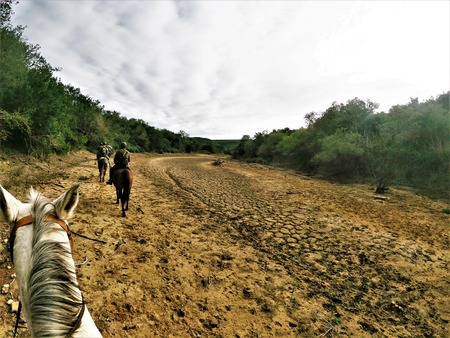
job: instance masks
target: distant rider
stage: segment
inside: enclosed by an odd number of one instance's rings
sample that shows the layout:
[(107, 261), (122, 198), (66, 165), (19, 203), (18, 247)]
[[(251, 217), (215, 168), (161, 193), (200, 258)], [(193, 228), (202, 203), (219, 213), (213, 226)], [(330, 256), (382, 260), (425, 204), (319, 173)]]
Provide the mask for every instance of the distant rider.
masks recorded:
[(109, 155), (108, 149), (105, 142), (102, 142), (98, 149), (97, 154), (97, 161), (102, 157), (104, 157), (108, 159), (109, 162)]
[(116, 153), (114, 157), (114, 166), (110, 169), (110, 173), (109, 180), (105, 183), (110, 185), (112, 184), (112, 180), (113, 174), (117, 169), (123, 169), (128, 168), (129, 170), (130, 157), (130, 153), (127, 149), (127, 144), (123, 141), (120, 146), (120, 148)]
[(105, 145), (107, 149), (107, 154), (109, 157), (112, 156), (113, 152), (113, 150), (112, 146), (108, 143), (106, 141)]

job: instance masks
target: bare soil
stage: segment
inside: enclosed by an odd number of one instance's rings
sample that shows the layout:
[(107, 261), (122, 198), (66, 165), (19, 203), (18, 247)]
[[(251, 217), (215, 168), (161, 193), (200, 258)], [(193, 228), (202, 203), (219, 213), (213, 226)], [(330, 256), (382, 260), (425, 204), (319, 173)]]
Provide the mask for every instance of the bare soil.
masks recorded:
[[(18, 198), (24, 201), (30, 185), (54, 199), (75, 183), (82, 182), (80, 203), (70, 226), (75, 233), (75, 260), (78, 264), (78, 278), (90, 311), (104, 337), (450, 337), (450, 283), (449, 276), (450, 248), (449, 215), (442, 210), (449, 207), (448, 201), (432, 200), (415, 194), (407, 189), (393, 188), (382, 198), (373, 194), (373, 186), (335, 184), (264, 166), (244, 164), (227, 159), (221, 166), (212, 165), (217, 157), (202, 155), (167, 155), (133, 154), (131, 164), (135, 177), (127, 216), (122, 218), (113, 187), (99, 182), (93, 154), (83, 151), (41, 162), (17, 158), (0, 162), (0, 183)], [(7, 300), (19, 297), (7, 249), (8, 227), (4, 222), (0, 229), (0, 275), (2, 284), (11, 284), (11, 292), (0, 296), (0, 337), (11, 337), (16, 315), (10, 312)], [(25, 325), (21, 323), (18, 337), (29, 337)]]

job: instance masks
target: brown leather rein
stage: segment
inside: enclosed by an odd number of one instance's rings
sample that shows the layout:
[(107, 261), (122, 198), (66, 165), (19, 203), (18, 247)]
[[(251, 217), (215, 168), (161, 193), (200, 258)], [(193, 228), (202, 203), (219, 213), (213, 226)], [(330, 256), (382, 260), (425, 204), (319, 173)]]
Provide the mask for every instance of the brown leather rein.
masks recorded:
[[(22, 218), (17, 221), (14, 226), (10, 234), (9, 242), (9, 246), (11, 262), (14, 264), (13, 255), (14, 248), (14, 244), (16, 233), (19, 228), (33, 223), (33, 219), (31, 215)], [(66, 222), (50, 214), (45, 217), (45, 221), (53, 221), (61, 226), (68, 236), (70, 245), (72, 252), (74, 251), (73, 239), (71, 235), (71, 232)], [(82, 307), (77, 317), (77, 321), (68, 334), (67, 337), (69, 337), (80, 327), (82, 318), (84, 314), (85, 308), (84, 299), (82, 302)], [(19, 301), (19, 310), (17, 316), (16, 325), (14, 333), (14, 337), (16, 336), (18, 324), (20, 316), (21, 303)]]

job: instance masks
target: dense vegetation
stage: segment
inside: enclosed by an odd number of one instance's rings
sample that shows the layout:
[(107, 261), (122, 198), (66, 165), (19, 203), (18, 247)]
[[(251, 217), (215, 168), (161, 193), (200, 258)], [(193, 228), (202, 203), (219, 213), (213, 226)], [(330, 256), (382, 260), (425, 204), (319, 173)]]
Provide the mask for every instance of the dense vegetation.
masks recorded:
[(30, 44), (24, 36), (24, 27), (10, 25), (14, 0), (1, 0), (0, 5), (0, 152), (2, 156), (11, 152), (22, 152), (45, 158), (50, 153), (66, 153), (73, 150), (84, 149), (95, 151), (100, 142), (109, 142), (116, 148), (123, 141), (127, 141), (132, 152), (228, 152), (238, 159), (287, 167), (304, 172), (337, 179), (363, 181), (372, 180), (376, 183), (378, 192), (384, 192), (390, 184), (412, 185), (420, 192), (436, 196), (449, 196), (449, 156), (450, 152), (449, 129), (449, 93), (442, 94), (425, 102), (413, 98), (409, 104), (394, 106), (386, 113), (375, 113), (377, 104), (356, 98), (344, 104), (335, 103), (323, 113), (310, 113), (306, 115), (307, 127), (295, 130), (285, 129), (256, 133), (253, 138), (245, 134), (240, 141), (221, 141), (190, 137), (183, 131), (176, 133), (148, 125), (145, 121), (122, 116), (119, 112), (105, 110), (101, 103), (81, 93), (79, 89), (61, 82), (54, 74), (59, 70), (51, 66), (39, 52), (39, 46)]
[(350, 100), (345, 104), (335, 103), (323, 113), (311, 113), (306, 115), (307, 127), (294, 130), (284, 129), (258, 133), (252, 139), (247, 135), (243, 137), (233, 154), (235, 158), (242, 159), (252, 162), (268, 163), (292, 168), (300, 171), (337, 179), (356, 181), (365, 181), (372, 180), (377, 186), (377, 192), (383, 192), (392, 184), (410, 185), (426, 195), (446, 197), (450, 191), (449, 178), (449, 160), (450, 150), (449, 127), (450, 118), (449, 103), (449, 92), (421, 103), (416, 99), (405, 105), (398, 105), (391, 108), (388, 113), (375, 113), (377, 105), (370, 101), (363, 101), (357, 98)]

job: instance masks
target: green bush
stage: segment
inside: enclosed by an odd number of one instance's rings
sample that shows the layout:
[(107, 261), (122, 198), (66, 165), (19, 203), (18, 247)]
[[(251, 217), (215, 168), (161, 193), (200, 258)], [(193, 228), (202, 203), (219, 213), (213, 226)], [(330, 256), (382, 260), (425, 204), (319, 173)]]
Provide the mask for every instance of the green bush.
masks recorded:
[(313, 157), (312, 161), (318, 168), (319, 172), (330, 175), (348, 176), (358, 174), (365, 170), (364, 165), (364, 144), (362, 136), (355, 132), (349, 132), (343, 129), (339, 129), (335, 134), (324, 137), (321, 143), (321, 151), (319, 152)]

